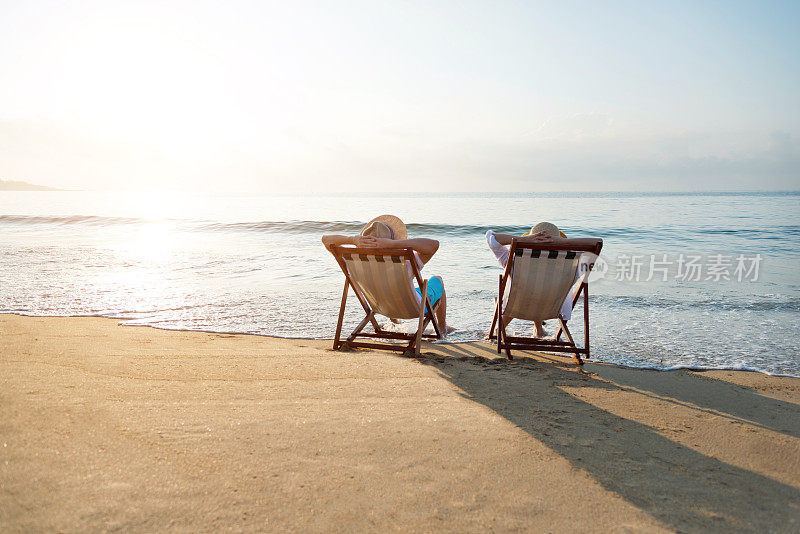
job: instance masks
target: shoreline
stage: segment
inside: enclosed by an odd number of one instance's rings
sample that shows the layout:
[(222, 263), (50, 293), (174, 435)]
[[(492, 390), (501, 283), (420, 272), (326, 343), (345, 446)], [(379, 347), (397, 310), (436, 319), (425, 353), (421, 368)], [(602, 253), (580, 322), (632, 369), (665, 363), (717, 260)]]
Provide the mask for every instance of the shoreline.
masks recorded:
[(652, 371), (587, 361), (582, 371), (566, 356), (521, 352), (509, 363), (486, 343), (424, 344), (420, 358), (377, 351), (333, 352), (328, 341), (134, 327), (120, 329), (115, 318), (0, 315), (0, 402), (3, 408), (0, 424), (0, 530), (267, 530), (474, 531), (483, 530), (789, 531), (800, 528), (800, 379), (745, 371)]
[[(118, 326), (127, 327), (139, 327), (171, 332), (194, 332), (210, 334), (238, 335), (243, 336), (255, 336), (278, 340), (296, 340), (332, 342), (332, 338), (326, 337), (287, 337), (271, 334), (264, 334), (248, 332), (237, 332), (233, 331), (162, 327), (148, 324), (127, 324), (126, 321), (136, 321), (136, 319), (130, 319), (114, 314), (44, 315), (38, 315), (34, 312), (8, 311), (0, 311), (0, 315), (12, 315), (20, 317), (87, 318), (98, 318), (119, 321)], [(695, 372), (728, 371), (755, 373), (778, 378), (795, 378), (800, 379), (800, 370), (797, 375), (789, 374), (773, 373), (755, 368), (743, 367), (711, 367), (677, 366), (665, 368), (661, 368), (654, 366), (643, 366), (639, 367), (601, 360), (590, 359), (585, 362), (595, 364), (610, 365), (625, 369), (664, 372), (679, 371), (683, 370)], [(454, 345), (478, 343), (483, 343), (483, 340), (476, 339), (465, 341), (439, 341), (429, 342), (431, 346), (444, 345)]]

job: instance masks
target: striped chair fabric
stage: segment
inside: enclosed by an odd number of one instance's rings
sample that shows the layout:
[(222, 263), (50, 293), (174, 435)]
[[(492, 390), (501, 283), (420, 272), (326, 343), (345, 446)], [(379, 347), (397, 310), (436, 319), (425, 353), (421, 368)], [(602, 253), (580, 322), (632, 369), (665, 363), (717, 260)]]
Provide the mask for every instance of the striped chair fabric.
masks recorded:
[(375, 312), (390, 318), (401, 319), (408, 319), (420, 317), (420, 304), (416, 298), (414, 289), (409, 278), (404, 256), (344, 253), (342, 255), (353, 283), (357, 285), (359, 290)]
[(565, 251), (526, 249), (516, 249), (510, 288), (507, 302), (502, 315), (513, 318), (540, 321), (557, 318), (565, 298), (575, 281), (582, 253), (573, 251)]

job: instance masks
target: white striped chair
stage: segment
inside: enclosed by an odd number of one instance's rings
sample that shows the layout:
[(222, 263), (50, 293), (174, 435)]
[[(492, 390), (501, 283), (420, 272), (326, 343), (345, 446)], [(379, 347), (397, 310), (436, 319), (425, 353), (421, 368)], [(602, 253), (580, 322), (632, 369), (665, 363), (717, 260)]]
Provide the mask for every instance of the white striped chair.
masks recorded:
[[(511, 349), (573, 353), (578, 365), (583, 364), (581, 356), (590, 357), (589, 339), (588, 275), (602, 247), (602, 240), (598, 239), (594, 245), (582, 247), (568, 247), (560, 245), (547, 245), (519, 242), (515, 238), (512, 242), (506, 267), (499, 281), (499, 293), (490, 332), (490, 339), (497, 339), (497, 353), (505, 351), (508, 358), (512, 360)], [(505, 323), (514, 318), (533, 321), (559, 319), (559, 329), (553, 338), (510, 336), (506, 333)], [(571, 306), (575, 306), (582, 292), (584, 297), (584, 347), (578, 347), (560, 311), (574, 285), (575, 289), (571, 297)], [(562, 333), (566, 335), (567, 341), (560, 340)]]
[[(422, 278), (414, 260), (412, 249), (357, 248), (344, 246), (334, 246), (330, 249), (346, 277), (333, 346), (334, 350), (351, 347), (358, 347), (397, 350), (419, 354), (421, 338), (441, 338), (440, 329), (434, 314), (441, 300), (431, 307), (427, 297), (427, 281)], [(345, 340), (340, 339), (348, 293), (351, 286), (365, 312), (365, 317)], [(384, 331), (375, 319), (376, 313), (394, 319), (418, 319), (418, 330), (412, 334)], [(423, 298), (418, 303), (414, 288), (409, 278), (406, 263), (408, 259)], [(360, 337), (400, 341), (380, 343), (356, 340)], [(433, 324), (435, 334), (423, 334), (429, 322)], [(373, 325), (374, 332), (363, 332), (368, 323)]]

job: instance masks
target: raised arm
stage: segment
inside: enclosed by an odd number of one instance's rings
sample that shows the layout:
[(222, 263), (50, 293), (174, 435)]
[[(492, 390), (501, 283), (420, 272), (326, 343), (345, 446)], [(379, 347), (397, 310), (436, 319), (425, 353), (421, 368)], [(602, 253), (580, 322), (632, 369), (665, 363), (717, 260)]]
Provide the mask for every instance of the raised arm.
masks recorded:
[(354, 244), (353, 240), (353, 236), (335, 235), (322, 235), (322, 241), (323, 245), (329, 250), (330, 250), (332, 246), (339, 245), (350, 244)]
[(376, 238), (369, 236), (364, 236), (362, 242), (359, 246), (395, 249), (411, 248), (419, 254), (420, 259), (424, 264), (429, 261), (439, 248), (439, 242), (433, 239), (421, 238), (398, 240), (380, 238)]
[(351, 245), (363, 247), (364, 246), (375, 246), (368, 243), (370, 240), (375, 239), (358, 235), (354, 236), (334, 235), (322, 235), (322, 242), (327, 249), (330, 250), (331, 246), (340, 245)]
[(503, 234), (494, 234), (495, 239), (502, 245), (510, 245), (513, 239), (523, 243), (554, 244), (580, 247), (589, 246), (593, 246), (598, 242), (598, 238), (570, 238), (554, 237), (543, 232), (527, 236), (520, 237)]
[(436, 240), (422, 238), (399, 240), (386, 239), (369, 236), (363, 236), (323, 235), (322, 241), (326, 248), (330, 250), (331, 246), (338, 245), (353, 245), (358, 247), (373, 248), (401, 249), (410, 248), (414, 250), (418, 253), (423, 264), (428, 262), (438, 249), (440, 243)]
[(493, 233), (495, 240), (501, 245), (507, 246), (511, 244), (513, 238), (517, 237), (518, 240), (520, 237), (506, 234), (497, 233)]

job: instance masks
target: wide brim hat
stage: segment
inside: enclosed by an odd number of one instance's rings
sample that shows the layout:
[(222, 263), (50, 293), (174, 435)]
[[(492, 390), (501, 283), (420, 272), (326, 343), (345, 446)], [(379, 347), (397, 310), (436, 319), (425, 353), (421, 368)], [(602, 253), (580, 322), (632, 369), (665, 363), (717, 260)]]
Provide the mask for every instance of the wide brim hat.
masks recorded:
[(389, 227), (392, 232), (392, 239), (407, 239), (407, 230), (405, 225), (401, 219), (393, 215), (381, 215), (372, 219), (362, 228), (361, 233), (374, 222), (379, 222), (384, 224)]
[(531, 228), (531, 230), (523, 235), (523, 237), (543, 232), (553, 237), (557, 237), (568, 238), (563, 232), (561, 232), (555, 224), (548, 222), (540, 222)]

